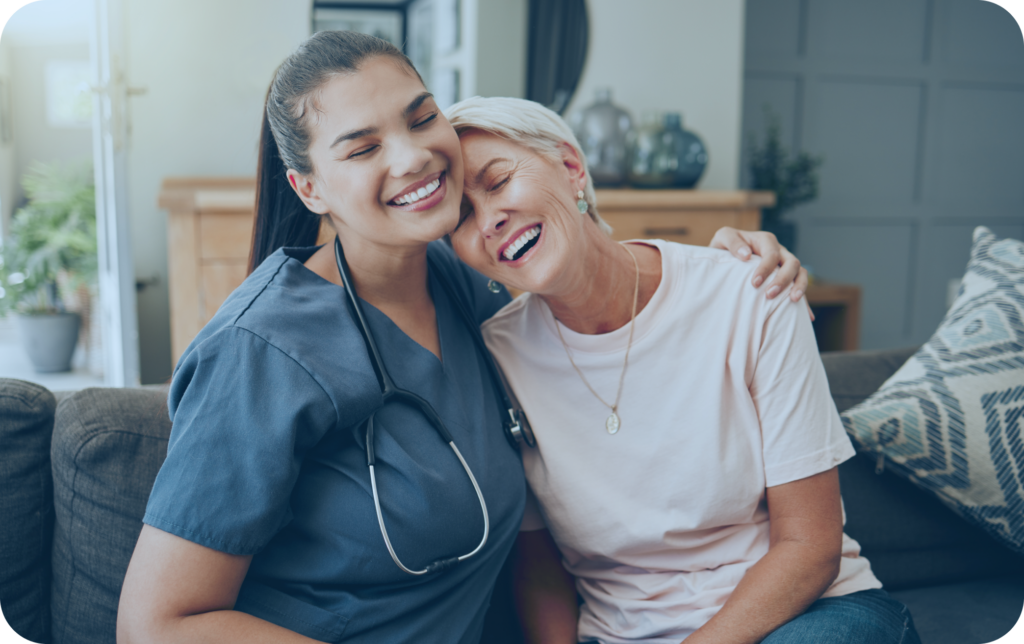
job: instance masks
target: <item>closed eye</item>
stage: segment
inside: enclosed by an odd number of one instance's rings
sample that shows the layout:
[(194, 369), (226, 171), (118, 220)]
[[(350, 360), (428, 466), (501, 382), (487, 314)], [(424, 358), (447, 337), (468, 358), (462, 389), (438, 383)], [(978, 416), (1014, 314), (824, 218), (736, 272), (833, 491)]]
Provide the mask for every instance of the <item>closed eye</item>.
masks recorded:
[(420, 121), (416, 123), (411, 127), (418, 128), (426, 125), (434, 121), (437, 116), (436, 111)]
[(496, 184), (492, 186), (489, 190), (491, 192), (495, 191), (507, 184), (511, 177), (511, 175), (509, 175)]
[(350, 154), (348, 158), (354, 158), (362, 156), (368, 154), (376, 149), (380, 146), (374, 145), (356, 152)]

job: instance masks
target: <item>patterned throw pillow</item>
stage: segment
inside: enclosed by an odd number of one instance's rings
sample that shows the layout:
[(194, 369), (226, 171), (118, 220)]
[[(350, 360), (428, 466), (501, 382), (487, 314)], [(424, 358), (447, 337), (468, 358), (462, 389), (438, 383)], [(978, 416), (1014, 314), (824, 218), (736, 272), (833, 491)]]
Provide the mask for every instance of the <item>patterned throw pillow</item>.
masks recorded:
[(971, 255), (956, 301), (930, 340), (871, 397), (842, 414), (844, 425), (859, 451), (877, 453), (880, 463), (934, 494), (972, 523), (976, 524), (1018, 553), (1024, 554), (1024, 242), (1008, 239), (998, 240), (990, 230), (980, 226), (974, 231)]

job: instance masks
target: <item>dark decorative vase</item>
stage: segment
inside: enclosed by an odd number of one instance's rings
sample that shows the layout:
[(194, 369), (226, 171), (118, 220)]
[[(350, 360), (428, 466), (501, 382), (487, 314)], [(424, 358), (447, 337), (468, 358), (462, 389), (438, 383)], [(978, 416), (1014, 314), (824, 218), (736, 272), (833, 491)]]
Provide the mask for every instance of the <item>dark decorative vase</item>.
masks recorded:
[(663, 122), (664, 130), (662, 142), (668, 157), (666, 162), (673, 170), (673, 186), (680, 188), (692, 188), (698, 183), (706, 167), (708, 160), (708, 156), (705, 146), (699, 137), (693, 133), (683, 129), (681, 115), (676, 112), (670, 112), (665, 114)]
[(793, 222), (776, 219), (762, 222), (762, 230), (774, 233), (780, 244), (791, 252), (795, 254), (798, 240), (797, 235), (797, 225)]
[(633, 127), (632, 119), (628, 112), (611, 103), (611, 89), (597, 89), (595, 103), (575, 115), (572, 121), (572, 127), (585, 155), (593, 181), (596, 186), (615, 186), (622, 185), (626, 179), (627, 147), (627, 135)]
[(627, 174), (629, 182), (633, 187), (644, 188), (663, 188), (672, 186), (674, 181), (674, 168), (671, 161), (675, 153), (669, 151), (665, 143), (665, 131), (662, 119), (656, 114), (644, 114), (641, 125), (630, 133), (628, 140), (628, 165)]
[(708, 161), (706, 149), (699, 137), (683, 129), (680, 113), (670, 112), (661, 116), (653, 114), (644, 118), (643, 124), (630, 135), (628, 153), (629, 158), (628, 179), (633, 186), (643, 188), (663, 188), (668, 187), (691, 188), (696, 185), (703, 173)]

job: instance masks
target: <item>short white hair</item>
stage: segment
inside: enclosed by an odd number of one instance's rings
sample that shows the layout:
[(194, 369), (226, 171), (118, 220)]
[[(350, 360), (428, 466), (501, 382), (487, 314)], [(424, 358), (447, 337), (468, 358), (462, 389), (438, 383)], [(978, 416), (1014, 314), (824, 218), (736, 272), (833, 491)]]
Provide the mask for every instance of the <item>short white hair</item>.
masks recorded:
[(561, 162), (561, 145), (566, 142), (573, 148), (581, 161), (586, 180), (584, 199), (588, 207), (588, 214), (601, 230), (610, 235), (612, 228), (599, 216), (596, 205), (596, 197), (591, 176), (588, 170), (585, 155), (569, 125), (556, 113), (538, 103), (524, 99), (505, 97), (491, 97), (487, 98), (476, 96), (461, 101), (449, 107), (445, 112), (446, 117), (459, 135), (471, 129), (489, 133), (522, 145), (547, 158)]

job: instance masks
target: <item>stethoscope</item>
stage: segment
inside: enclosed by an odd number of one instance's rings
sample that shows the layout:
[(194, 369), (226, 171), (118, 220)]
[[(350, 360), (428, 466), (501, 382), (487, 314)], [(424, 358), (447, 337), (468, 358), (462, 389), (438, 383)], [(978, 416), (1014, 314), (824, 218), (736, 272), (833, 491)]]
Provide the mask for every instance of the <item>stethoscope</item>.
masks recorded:
[[(368, 324), (354, 286), (339, 238), (334, 241), (337, 267), (372, 361), (373, 367), (382, 391), (382, 405), (371, 413), (366, 423), (366, 452), (374, 504), (381, 533), (390, 556), (400, 569), (411, 575), (422, 575), (445, 570), (477, 554), (486, 544), (489, 534), (489, 518), (486, 503), (476, 479), (439, 415), (427, 401), (413, 392), (397, 387), (387, 371)], [(441, 437), (452, 449), (470, 480), (478, 498), (484, 521), (483, 535), (478, 545), (470, 552), (461, 556), (438, 560), (419, 570), (411, 570), (400, 561), (391, 543), (383, 518), (375, 476), (374, 421), (376, 413), (390, 402), (400, 403), (419, 410)], [(532, 447), (535, 442), (522, 411), (510, 402), (495, 364), (482, 339), (478, 326), (442, 271), (438, 270), (428, 256), (429, 269), (435, 273), (469, 330), (477, 349), (483, 357), (499, 400), (507, 411), (510, 419), (503, 421), (504, 432), (511, 446), (517, 450), (521, 441)]]

